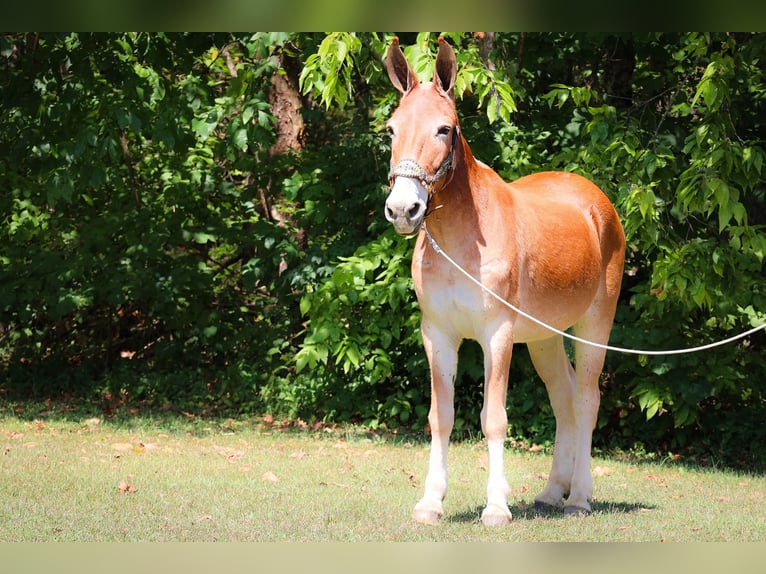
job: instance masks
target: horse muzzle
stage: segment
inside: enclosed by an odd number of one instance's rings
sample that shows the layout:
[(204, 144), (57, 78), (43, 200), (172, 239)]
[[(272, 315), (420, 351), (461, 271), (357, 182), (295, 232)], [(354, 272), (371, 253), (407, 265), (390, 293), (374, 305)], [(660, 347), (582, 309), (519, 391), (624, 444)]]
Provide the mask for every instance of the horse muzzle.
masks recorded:
[(390, 192), (385, 204), (385, 218), (392, 223), (396, 232), (401, 235), (406, 236), (413, 235), (419, 231), (427, 212), (429, 193), (417, 178), (400, 176), (395, 178)]

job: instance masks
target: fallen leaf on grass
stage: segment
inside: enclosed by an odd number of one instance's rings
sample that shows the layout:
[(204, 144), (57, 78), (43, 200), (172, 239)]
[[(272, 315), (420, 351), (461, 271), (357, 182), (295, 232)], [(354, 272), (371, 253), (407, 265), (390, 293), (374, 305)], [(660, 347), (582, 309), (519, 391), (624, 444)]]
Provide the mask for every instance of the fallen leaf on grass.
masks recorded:
[(668, 486), (663, 478), (653, 475), (650, 474), (645, 476), (646, 479), (653, 482), (659, 487), (668, 488)]
[(121, 480), (118, 485), (118, 489), (120, 493), (125, 494), (131, 494), (137, 492), (137, 488), (129, 480)]
[(278, 477), (271, 471), (267, 471), (265, 472), (264, 472), (261, 478), (265, 481), (273, 483), (275, 483), (279, 481)]
[(593, 476), (596, 477), (608, 476), (612, 474), (612, 469), (608, 467), (600, 466), (596, 466), (592, 472)]
[(237, 450), (229, 447), (225, 447), (214, 445), (213, 450), (225, 457), (229, 462), (234, 462), (239, 460), (244, 457), (244, 451)]
[(416, 474), (407, 469), (401, 469), (401, 472), (407, 475), (408, 481), (410, 486), (414, 488), (419, 488), (419, 484), (415, 475)]
[(320, 481), (319, 484), (321, 486), (334, 486), (340, 488), (347, 489), (352, 487), (352, 485), (351, 484), (336, 482), (330, 482)]

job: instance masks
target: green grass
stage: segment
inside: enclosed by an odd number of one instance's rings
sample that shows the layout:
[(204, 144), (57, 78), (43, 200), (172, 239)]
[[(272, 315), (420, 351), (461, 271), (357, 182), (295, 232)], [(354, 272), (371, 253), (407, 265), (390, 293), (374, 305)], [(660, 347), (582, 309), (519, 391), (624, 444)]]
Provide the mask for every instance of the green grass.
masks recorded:
[(420, 496), (428, 458), (428, 444), (399, 438), (381, 438), (353, 429), (282, 431), (249, 421), (208, 422), (193, 420), (127, 419), (115, 424), (98, 419), (68, 420), (51, 416), (36, 421), (9, 414), (0, 415), (0, 541), (647, 541), (766, 541), (765, 477), (718, 470), (692, 468), (676, 462), (642, 463), (604, 458), (594, 458), (594, 514), (585, 518), (535, 513), (531, 505), (549, 469), (550, 455), (507, 450), (506, 465), (514, 523), (508, 528), (486, 529), (478, 521), (484, 498), (487, 457), (482, 441), (452, 443), (450, 453), (450, 489), (445, 503), (446, 517), (435, 528), (412, 523), (409, 513)]

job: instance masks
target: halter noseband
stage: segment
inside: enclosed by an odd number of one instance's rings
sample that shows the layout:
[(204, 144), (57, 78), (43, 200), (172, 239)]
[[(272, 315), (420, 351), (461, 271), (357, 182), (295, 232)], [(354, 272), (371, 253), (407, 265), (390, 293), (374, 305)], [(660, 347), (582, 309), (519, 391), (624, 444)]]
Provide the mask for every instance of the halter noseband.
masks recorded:
[(433, 185), (445, 176), (454, 167), (454, 153), (457, 140), (458, 128), (456, 125), (453, 129), (452, 139), (449, 153), (437, 170), (433, 175), (428, 175), (424, 168), (416, 161), (411, 159), (402, 159), (391, 169), (388, 175), (389, 182), (398, 176), (405, 177), (415, 178), (422, 182), (428, 187), (431, 193), (433, 189)]

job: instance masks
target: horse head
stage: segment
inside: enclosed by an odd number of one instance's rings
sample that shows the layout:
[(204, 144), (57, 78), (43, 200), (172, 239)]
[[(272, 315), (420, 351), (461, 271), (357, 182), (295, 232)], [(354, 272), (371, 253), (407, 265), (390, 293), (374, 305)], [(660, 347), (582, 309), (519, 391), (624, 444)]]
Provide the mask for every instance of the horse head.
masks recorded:
[(443, 38), (439, 38), (439, 45), (432, 82), (420, 83), (395, 38), (388, 51), (386, 59), (386, 68), (392, 83), (402, 95), (399, 105), (386, 124), (391, 136), (391, 168), (389, 174), (391, 189), (385, 205), (385, 215), (400, 235), (411, 235), (418, 232), (428, 212), (429, 202), (438, 184), (442, 188), (446, 186), (445, 179), (455, 168), (455, 149), (459, 134), (459, 126), (454, 101), (454, 89), (457, 67), (454, 51)]

